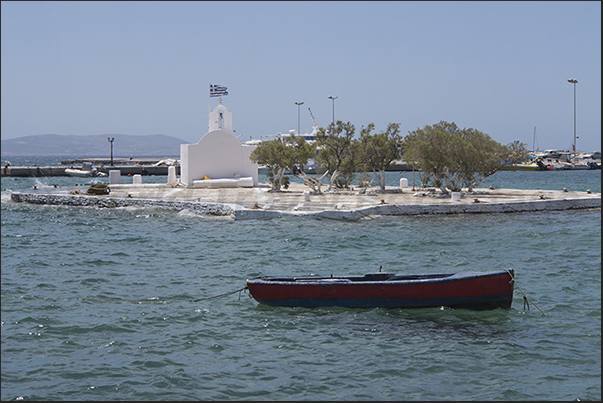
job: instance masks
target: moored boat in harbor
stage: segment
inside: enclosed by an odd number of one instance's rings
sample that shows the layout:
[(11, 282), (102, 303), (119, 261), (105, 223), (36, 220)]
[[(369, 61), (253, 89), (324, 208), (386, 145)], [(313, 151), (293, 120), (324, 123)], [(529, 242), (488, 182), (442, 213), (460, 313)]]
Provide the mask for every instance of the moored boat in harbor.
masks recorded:
[(397, 275), (393, 273), (373, 273), (362, 276), (296, 277), (277, 277), (259, 276), (248, 279), (246, 284), (252, 297), (260, 303), (273, 306), (296, 307), (331, 307), (335, 306), (351, 308), (411, 308), (444, 307), (480, 310), (511, 307), (514, 285), (514, 269), (505, 269), (496, 271), (480, 272), (466, 272), (443, 274), (431, 274)]
[(67, 176), (88, 177), (96, 177), (107, 176), (107, 173), (103, 172), (92, 166), (92, 162), (83, 162), (81, 169), (73, 168), (73, 167), (65, 169), (65, 173)]

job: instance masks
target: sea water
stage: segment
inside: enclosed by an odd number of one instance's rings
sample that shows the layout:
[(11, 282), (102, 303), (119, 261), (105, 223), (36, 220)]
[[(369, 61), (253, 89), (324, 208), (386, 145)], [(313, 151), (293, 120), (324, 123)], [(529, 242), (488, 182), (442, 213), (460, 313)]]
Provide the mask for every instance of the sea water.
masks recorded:
[[(10, 203), (10, 190), (38, 186), (90, 184), (107, 178), (2, 178), (1, 291), (2, 296), (1, 361), (1, 400), (601, 400), (601, 210), (436, 216), (380, 217), (354, 222), (295, 217), (264, 220), (236, 221), (141, 208), (105, 209)], [(410, 309), (277, 308), (259, 305), (243, 288), (247, 278), (258, 275), (360, 275), (380, 270), (402, 274), (515, 269), (517, 283), (512, 309), (485, 311), (440, 308)], [(480, 187), (592, 191), (601, 192), (601, 171), (503, 172), (488, 178)], [(388, 172), (388, 186), (396, 186), (404, 176), (412, 187), (413, 173)], [(165, 182), (167, 177), (143, 177), (143, 182)]]

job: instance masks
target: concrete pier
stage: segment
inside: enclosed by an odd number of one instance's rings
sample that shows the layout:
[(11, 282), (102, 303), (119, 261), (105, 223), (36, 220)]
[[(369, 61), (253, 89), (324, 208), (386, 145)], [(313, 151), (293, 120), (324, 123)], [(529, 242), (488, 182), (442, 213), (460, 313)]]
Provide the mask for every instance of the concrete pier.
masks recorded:
[[(61, 165), (80, 165), (85, 162), (90, 162), (96, 165), (109, 165), (113, 162), (113, 164), (122, 165), (131, 165), (135, 164), (146, 165), (153, 165), (161, 160), (163, 158), (113, 158), (113, 160), (109, 158), (77, 158), (75, 159), (61, 160)], [(177, 159), (180, 157), (173, 157), (173, 159)]]
[(104, 208), (119, 207), (144, 207), (174, 211), (189, 210), (199, 214), (237, 219), (255, 219), (294, 216), (351, 220), (365, 219), (381, 215), (395, 216), (449, 214), (513, 213), (554, 210), (601, 209), (601, 193), (571, 191), (496, 189), (477, 189), (472, 193), (462, 192), (453, 199), (448, 195), (443, 195), (434, 189), (420, 189), (413, 191), (409, 189), (387, 188), (384, 194), (375, 189), (342, 191), (308, 195), (309, 187), (296, 183), (290, 184), (289, 189), (278, 192), (270, 192), (268, 184), (250, 188), (198, 188), (164, 184), (119, 184), (109, 185), (109, 195), (85, 195), (85, 189), (70, 187), (47, 187), (12, 191), (11, 200), (15, 202), (56, 205), (85, 206)]

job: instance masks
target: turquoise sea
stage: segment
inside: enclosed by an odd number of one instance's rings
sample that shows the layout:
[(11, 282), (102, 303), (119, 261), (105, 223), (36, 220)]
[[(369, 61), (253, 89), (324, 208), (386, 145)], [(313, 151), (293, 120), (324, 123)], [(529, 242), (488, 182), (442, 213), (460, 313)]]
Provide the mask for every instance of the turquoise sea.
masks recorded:
[[(9, 202), (11, 189), (105, 181), (107, 178), (2, 178), (1, 274), (1, 400), (575, 400), (601, 400), (601, 210), (472, 215), (381, 217), (352, 222), (295, 217), (264, 220), (236, 221), (140, 208), (106, 209), (28, 205)], [(514, 268), (518, 287), (510, 310), (477, 311), (445, 309), (403, 309), (281, 308), (261, 306), (242, 289), (247, 278), (258, 275), (360, 275), (377, 271), (382, 264), (384, 271), (411, 274)], [(488, 178), (480, 187), (601, 191), (601, 171), (503, 172)], [(395, 187), (404, 176), (412, 186), (412, 173), (389, 172), (388, 184)], [(54, 165), (41, 157), (28, 163), (11, 159), (12, 165)], [(143, 177), (143, 182), (165, 182), (167, 177)]]

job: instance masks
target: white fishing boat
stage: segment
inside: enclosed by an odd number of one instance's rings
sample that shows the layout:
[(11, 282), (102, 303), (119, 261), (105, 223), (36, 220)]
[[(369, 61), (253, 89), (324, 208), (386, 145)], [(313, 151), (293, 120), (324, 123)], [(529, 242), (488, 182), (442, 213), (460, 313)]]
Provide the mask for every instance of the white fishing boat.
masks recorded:
[(91, 162), (83, 162), (82, 167), (78, 169), (72, 167), (65, 169), (65, 174), (69, 176), (84, 177), (103, 177), (108, 176), (107, 173), (98, 170), (97, 168), (93, 167)]

